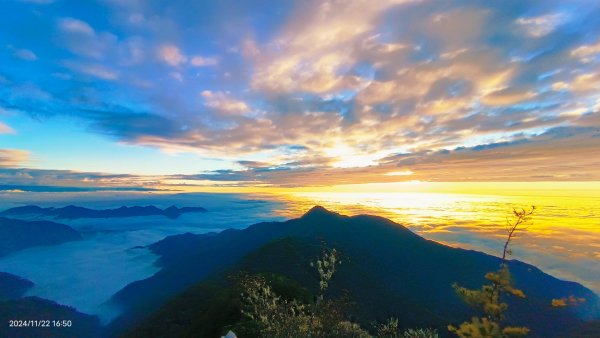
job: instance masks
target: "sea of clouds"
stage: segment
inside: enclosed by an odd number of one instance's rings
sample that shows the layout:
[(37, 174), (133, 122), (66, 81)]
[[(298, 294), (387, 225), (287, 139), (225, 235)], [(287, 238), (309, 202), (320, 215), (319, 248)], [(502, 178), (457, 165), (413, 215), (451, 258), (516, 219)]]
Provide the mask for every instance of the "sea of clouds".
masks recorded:
[(52, 246), (28, 248), (0, 258), (0, 270), (20, 276), (32, 281), (36, 285), (26, 294), (53, 300), (61, 304), (72, 306), (84, 313), (99, 315), (105, 323), (119, 313), (105, 304), (110, 297), (129, 283), (149, 277), (160, 269), (153, 264), (158, 257), (145, 247), (168, 236), (190, 232), (197, 234), (221, 231), (228, 228), (244, 228), (259, 221), (283, 219), (272, 212), (279, 207), (278, 202), (255, 199), (249, 195), (221, 194), (182, 194), (172, 195), (141, 193), (30, 193), (7, 194), (0, 201), (0, 210), (16, 206), (31, 204), (47, 207), (60, 207), (71, 204), (93, 208), (115, 208), (120, 206), (151, 205), (163, 208), (173, 205), (180, 207), (189, 206), (200, 206), (208, 209), (207, 213), (186, 213), (175, 219), (159, 216), (99, 219), (53, 220), (70, 226), (82, 233), (84, 240)]

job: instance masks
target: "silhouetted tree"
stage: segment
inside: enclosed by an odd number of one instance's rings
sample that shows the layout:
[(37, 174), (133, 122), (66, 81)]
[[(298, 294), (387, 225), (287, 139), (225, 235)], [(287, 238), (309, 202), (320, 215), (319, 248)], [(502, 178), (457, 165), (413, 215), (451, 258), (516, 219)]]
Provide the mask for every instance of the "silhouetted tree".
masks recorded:
[(513, 286), (510, 272), (507, 263), (507, 256), (512, 254), (509, 246), (517, 234), (530, 219), (535, 210), (535, 205), (528, 210), (524, 209), (513, 209), (514, 220), (507, 220), (507, 238), (503, 246), (502, 261), (499, 270), (486, 273), (485, 278), (491, 283), (483, 285), (479, 290), (467, 289), (455, 283), (453, 287), (459, 296), (469, 305), (483, 312), (484, 317), (472, 317), (471, 321), (463, 322), (458, 328), (449, 324), (448, 329), (460, 337), (504, 338), (523, 337), (531, 331), (526, 327), (501, 326), (508, 306), (503, 300), (503, 296), (510, 295), (522, 298), (526, 297), (523, 292)]

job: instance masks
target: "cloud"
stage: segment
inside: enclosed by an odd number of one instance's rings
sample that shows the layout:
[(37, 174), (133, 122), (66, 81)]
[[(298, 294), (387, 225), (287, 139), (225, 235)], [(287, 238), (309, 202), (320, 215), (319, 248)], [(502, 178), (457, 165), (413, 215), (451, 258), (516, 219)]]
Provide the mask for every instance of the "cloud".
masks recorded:
[(177, 190), (189, 185), (196, 186), (278, 186), (282, 187), (315, 186), (364, 183), (378, 183), (421, 180), (445, 182), (472, 181), (575, 181), (598, 180), (600, 176), (600, 153), (600, 129), (596, 127), (559, 127), (537, 135), (525, 136), (509, 141), (440, 150), (424, 150), (419, 152), (396, 154), (378, 160), (375, 164), (364, 167), (331, 167), (331, 160), (326, 157), (306, 156), (304, 148), (290, 149), (296, 155), (288, 157), (294, 161), (276, 163), (253, 161), (239, 161), (240, 169), (224, 169), (192, 175), (141, 176), (67, 171), (63, 170), (7, 169), (0, 170), (0, 184), (10, 185), (13, 189), (17, 186), (34, 186), (91, 187), (95, 188), (136, 187), (147, 189), (168, 189)]
[(22, 166), (29, 162), (29, 152), (23, 150), (9, 149), (0, 149), (0, 168), (5, 167), (13, 167)]
[[(503, 146), (490, 146), (530, 139), (558, 127), (593, 127), (598, 125), (599, 88), (598, 47), (600, 28), (595, 22), (598, 5), (575, 11), (555, 2), (539, 3), (534, 1), (469, 3), (459, 0), (441, 3), (433, 1), (349, 1), (307, 1), (292, 5), (274, 0), (266, 5), (236, 4), (234, 12), (229, 2), (180, 4), (104, 1), (98, 3), (99, 20), (82, 21), (74, 12), (59, 8), (39, 23), (37, 41), (6, 23), (16, 46), (33, 46), (42, 58), (27, 69), (24, 62), (12, 58), (0, 78), (6, 86), (0, 90), (0, 106), (26, 117), (68, 116), (82, 123), (88, 132), (99, 133), (117, 142), (153, 147), (172, 153), (186, 152), (234, 162), (245, 160), (266, 163), (264, 167), (249, 166), (243, 174), (233, 164), (210, 178), (244, 175), (252, 182), (300, 182), (301, 175), (309, 175), (311, 181), (391, 180), (409, 178), (385, 173), (413, 172), (409, 179), (452, 179), (452, 175), (433, 172), (437, 159), (457, 159), (455, 170), (464, 162), (474, 167), (463, 171), (473, 178), (488, 174), (468, 159), (485, 162), (483, 154), (503, 156), (504, 148), (527, 153), (527, 148), (552, 155), (557, 150), (541, 146), (541, 140)], [(576, 166), (556, 168), (553, 156), (535, 156), (536, 160), (553, 168), (557, 177), (576, 177)], [(398, 168), (386, 160), (403, 153), (421, 167)], [(586, 131), (572, 147), (586, 149), (592, 135)], [(585, 177), (595, 177), (594, 170), (585, 169)], [(544, 167), (524, 159), (532, 168)], [(585, 157), (584, 152), (574, 151), (573, 155)], [(103, 10), (115, 14), (107, 19)], [(513, 170), (514, 177), (525, 177)]]
[(86, 22), (75, 18), (67, 17), (58, 20), (58, 24), (59, 40), (73, 53), (77, 55), (98, 59), (104, 59), (110, 53), (117, 43), (117, 37), (113, 34), (109, 32), (98, 32)]
[(9, 46), (9, 50), (11, 50), (14, 56), (20, 59), (27, 61), (35, 61), (38, 59), (37, 55), (30, 50), (26, 49), (17, 49), (11, 46)]
[(187, 177), (187, 179), (197, 179), (219, 181), (234, 180), (243, 185), (251, 185), (257, 182), (267, 183), (278, 186), (311, 186), (362, 183), (376, 183), (421, 180), (446, 182), (455, 181), (545, 181), (549, 180), (574, 181), (597, 180), (600, 176), (600, 128), (581, 127), (579, 128), (555, 128), (541, 134), (510, 141), (444, 150), (425, 150), (418, 153), (397, 154), (382, 159), (375, 165), (362, 168), (329, 168), (325, 162), (320, 165), (307, 167), (284, 164), (277, 166), (261, 163), (249, 163), (244, 170), (225, 170)]
[(61, 18), (58, 23), (59, 27), (63, 32), (83, 35), (92, 36), (96, 33), (90, 25), (83, 21), (73, 18)]
[(81, 63), (65, 62), (65, 65), (69, 68), (83, 74), (95, 77), (100, 79), (107, 80), (115, 80), (119, 78), (119, 73), (115, 70), (100, 64), (85, 63)]
[(482, 99), (482, 103), (487, 105), (498, 106), (503, 106), (516, 104), (535, 97), (535, 93), (522, 89), (524, 88), (511, 87), (492, 92), (486, 95)]
[[(130, 175), (86, 172), (81, 172), (65, 170), (50, 170), (23, 168), (11, 168), (5, 165), (4, 168), (0, 168), (0, 186), (4, 186), (5, 190), (13, 189), (34, 191), (35, 187), (46, 190), (50, 187), (93, 188), (104, 188), (135, 187), (142, 188), (146, 185), (156, 185), (159, 181), (154, 177), (145, 177)], [(2, 158), (0, 153), (0, 159)]]
[(600, 54), (600, 41), (599, 41), (594, 44), (590, 44), (582, 45), (572, 50), (570, 54), (576, 57), (585, 58), (599, 54)]
[(534, 17), (524, 17), (516, 19), (516, 23), (524, 29), (526, 33), (534, 37), (542, 37), (549, 34), (553, 31), (561, 24), (567, 20), (565, 13), (553, 13)]
[(162, 61), (172, 66), (178, 66), (183, 63), (187, 62), (187, 57), (182, 54), (178, 47), (171, 45), (164, 45), (159, 48), (158, 54)]
[(196, 67), (209, 66), (213, 66), (218, 64), (218, 59), (213, 57), (212, 57), (193, 56), (190, 62), (191, 64), (192, 65)]
[(4, 123), (0, 122), (0, 134), (12, 134), (16, 133), (15, 130), (8, 125)]
[(191, 66), (198, 67), (214, 66), (218, 64), (218, 59), (214, 57), (206, 57), (197, 55), (190, 58), (183, 53), (180, 48), (174, 45), (170, 44), (166, 44), (160, 46), (158, 50), (158, 56), (160, 60), (170, 65), (175, 67), (189, 63)]
[(242, 114), (247, 113), (251, 110), (249, 106), (244, 102), (240, 100), (233, 98), (230, 92), (214, 92), (205, 90), (201, 92), (201, 96), (205, 99), (205, 105), (211, 108), (217, 109), (217, 110), (226, 114)]

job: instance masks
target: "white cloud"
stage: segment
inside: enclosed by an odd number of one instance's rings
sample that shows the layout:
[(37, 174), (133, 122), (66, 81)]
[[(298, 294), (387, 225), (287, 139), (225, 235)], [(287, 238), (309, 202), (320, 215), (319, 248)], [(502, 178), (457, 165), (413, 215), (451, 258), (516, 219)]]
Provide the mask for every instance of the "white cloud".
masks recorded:
[(32, 50), (24, 49), (19, 49), (14, 52), (14, 55), (19, 58), (23, 60), (30, 61), (34, 61), (38, 59), (36, 54), (31, 51)]
[(95, 33), (94, 29), (90, 25), (83, 21), (77, 19), (71, 18), (63, 18), (59, 20), (59, 27), (63, 32), (67, 32), (80, 34), (87, 35), (94, 35)]
[(191, 60), (191, 64), (194, 66), (198, 67), (205, 66), (212, 66), (217, 64), (218, 62), (217, 58), (211, 57), (194, 56)]
[(101, 79), (108, 80), (115, 80), (119, 78), (119, 74), (117, 71), (102, 65), (94, 64), (83, 64), (70, 62), (66, 62), (65, 65), (69, 68), (74, 70), (82, 74), (93, 76)]
[(542, 37), (550, 33), (556, 29), (560, 25), (566, 21), (566, 16), (562, 13), (554, 13), (535, 17), (521, 18), (517, 19), (516, 23), (523, 28), (530, 36), (537, 37)]
[(118, 40), (117, 36), (109, 32), (97, 32), (86, 22), (73, 18), (63, 18), (58, 21), (59, 35), (59, 39), (67, 49), (76, 54), (97, 59), (102, 59), (106, 58), (113, 52), (118, 50)]
[(28, 61), (33, 61), (37, 60), (37, 55), (30, 50), (26, 49), (18, 49), (11, 45), (7, 45), (7, 49), (12, 52), (12, 55), (20, 59)]
[(105, 67), (96, 65), (88, 65), (90, 66), (85, 66), (80, 68), (80, 71), (86, 74), (94, 76), (102, 79), (109, 80), (114, 80), (118, 78), (119, 76), (118, 72), (115, 71)]

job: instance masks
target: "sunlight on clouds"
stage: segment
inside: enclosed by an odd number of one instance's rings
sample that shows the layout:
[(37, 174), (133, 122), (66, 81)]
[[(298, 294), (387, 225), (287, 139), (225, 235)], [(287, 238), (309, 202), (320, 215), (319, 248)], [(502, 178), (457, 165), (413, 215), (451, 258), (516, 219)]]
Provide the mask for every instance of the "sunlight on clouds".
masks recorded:
[(560, 113), (561, 116), (573, 116), (578, 117), (590, 111), (589, 110), (587, 107), (580, 107), (571, 110), (567, 110)]
[[(347, 74), (342, 74), (338, 71), (344, 67), (349, 67), (356, 61), (351, 53), (355, 43), (355, 39), (375, 28), (376, 18), (388, 8), (406, 1), (384, 2), (364, 2), (360, 1), (334, 2), (325, 1), (315, 6), (305, 5), (295, 18), (288, 25), (281, 36), (272, 43), (272, 48), (278, 51), (283, 49), (283, 53), (276, 52), (260, 56), (259, 66), (252, 80), (253, 87), (276, 92), (295, 90), (300, 90), (318, 93), (327, 93), (345, 88), (359, 86), (360, 78)], [(391, 52), (396, 48), (388, 48)]]
[(501, 90), (490, 93), (486, 95), (482, 98), (482, 102), (487, 105), (491, 105), (496, 106), (500, 105), (502, 106), (515, 104), (535, 97), (535, 93), (526, 91), (516, 88), (506, 88)]
[(28, 151), (13, 149), (0, 149), (0, 167), (22, 167), (26, 165), (30, 160), (30, 154)]
[(414, 173), (413, 171), (409, 170), (405, 170), (401, 171), (394, 171), (385, 173), (384, 175), (389, 176), (406, 176), (413, 175)]
[(209, 107), (214, 108), (227, 114), (242, 114), (250, 112), (250, 107), (244, 102), (236, 99), (232, 97), (231, 92), (214, 92), (207, 90), (201, 92), (201, 95), (205, 101), (205, 105)]
[(600, 41), (596, 42), (598, 43), (587, 45), (583, 45), (571, 51), (571, 55), (575, 57), (578, 57), (585, 61), (589, 62), (593, 60), (592, 56), (597, 56), (595, 55), (600, 54)]
[(356, 152), (354, 148), (342, 143), (338, 143), (335, 147), (325, 149), (324, 153), (332, 160), (331, 166), (339, 168), (354, 168), (372, 166), (377, 165), (377, 160), (383, 158), (386, 154), (382, 152), (367, 154), (361, 154)]

